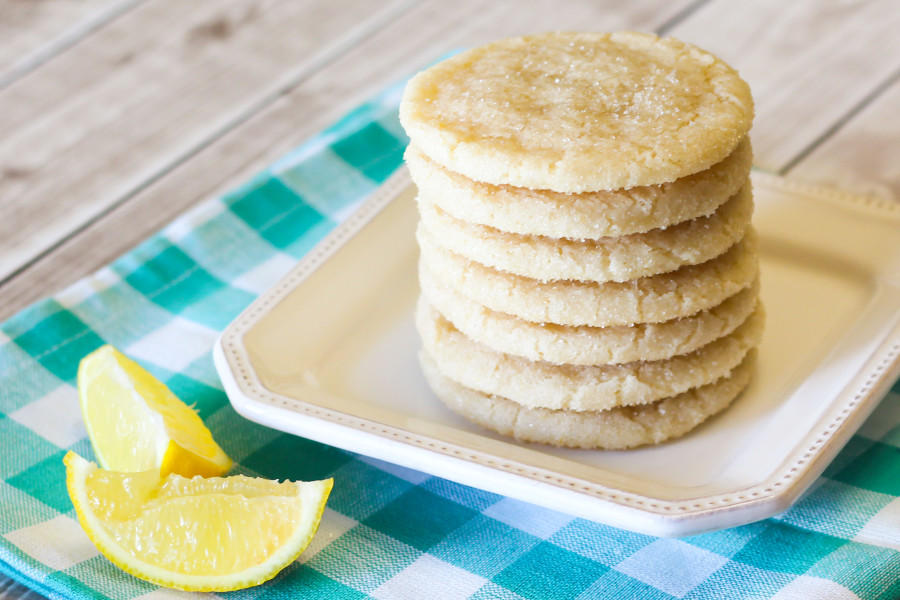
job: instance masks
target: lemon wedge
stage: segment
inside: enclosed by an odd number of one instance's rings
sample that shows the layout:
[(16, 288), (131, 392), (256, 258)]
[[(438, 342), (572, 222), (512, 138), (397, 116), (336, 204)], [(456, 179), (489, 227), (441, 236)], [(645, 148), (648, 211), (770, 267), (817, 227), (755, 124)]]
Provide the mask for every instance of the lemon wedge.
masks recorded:
[(88, 433), (99, 464), (106, 469), (125, 472), (136, 472), (156, 469), (162, 478), (173, 472), (188, 477), (196, 475), (212, 477), (225, 473), (233, 462), (218, 445), (196, 412), (181, 401), (161, 382), (139, 365), (111, 346), (106, 345), (86, 356), (80, 363), (77, 378), (81, 408)]
[(257, 585), (272, 578), (305, 550), (317, 530), (333, 481), (283, 482), (239, 476), (189, 479), (173, 474), (161, 479), (155, 470), (137, 473), (105, 471), (71, 451), (65, 457), (68, 491), (82, 526), (98, 549), (115, 565), (139, 578), (162, 586), (191, 591), (230, 591)]

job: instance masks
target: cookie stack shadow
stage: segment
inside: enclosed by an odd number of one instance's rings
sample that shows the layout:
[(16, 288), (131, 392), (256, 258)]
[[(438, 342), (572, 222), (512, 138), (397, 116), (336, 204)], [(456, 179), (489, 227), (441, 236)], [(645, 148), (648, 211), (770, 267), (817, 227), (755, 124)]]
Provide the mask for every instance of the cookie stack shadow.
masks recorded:
[[(759, 295), (757, 240), (751, 224), (753, 201), (749, 175), (752, 158), (748, 114), (729, 139), (711, 139), (720, 158), (698, 170), (688, 161), (673, 179), (659, 183), (659, 170), (635, 160), (627, 187), (607, 176), (607, 189), (569, 175), (559, 180), (549, 176), (525, 186), (513, 167), (484, 182), (441, 150), (445, 141), (425, 135), (435, 126), (416, 116), (422, 100), (414, 90), (405, 95), (401, 115), (412, 140), (405, 157), (418, 193), (421, 296), (416, 311), (416, 325), (422, 340), (421, 365), (431, 389), (452, 411), (484, 427), (519, 440), (580, 448), (621, 449), (656, 443), (683, 435), (730, 404), (749, 383), (764, 321)], [(492, 161), (518, 166), (514, 153), (504, 150), (491, 155)], [(552, 45), (567, 42), (550, 36), (528, 38), (530, 44)], [(627, 46), (642, 45), (646, 36), (631, 34)]]

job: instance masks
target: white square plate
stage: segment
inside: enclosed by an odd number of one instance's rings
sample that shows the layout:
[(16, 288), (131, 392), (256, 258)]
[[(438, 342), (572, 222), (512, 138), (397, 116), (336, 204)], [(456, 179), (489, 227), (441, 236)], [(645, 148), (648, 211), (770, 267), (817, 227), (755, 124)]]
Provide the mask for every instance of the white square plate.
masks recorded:
[(755, 172), (755, 225), (760, 235), (763, 291), (768, 323), (754, 381), (733, 406), (685, 437), (663, 445), (627, 451), (568, 450), (516, 442), (480, 429), (450, 412), (432, 395), (418, 369), (412, 313), (417, 294), (414, 191), (403, 168), (286, 276), (241, 314), (224, 332), (215, 348), (216, 365), (233, 406), (247, 418), (274, 428), (474, 486), (608, 524), (653, 535), (682, 536), (759, 520), (788, 508), (816, 478), (874, 408), (900, 370), (900, 206), (792, 182)]

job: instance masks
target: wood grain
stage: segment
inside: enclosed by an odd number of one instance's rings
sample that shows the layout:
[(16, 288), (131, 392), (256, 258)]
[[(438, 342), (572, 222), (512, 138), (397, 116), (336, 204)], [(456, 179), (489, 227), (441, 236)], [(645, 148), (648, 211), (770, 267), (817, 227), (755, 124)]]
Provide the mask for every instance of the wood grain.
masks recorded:
[(900, 13), (894, 0), (872, 0), (864, 2), (847, 2), (814, 0), (737, 2), (718, 0), (705, 5), (671, 30), (671, 34), (710, 50), (734, 66), (750, 84), (756, 103), (756, 117), (752, 133), (757, 165), (777, 172), (807, 148), (900, 67)]
[(292, 2), (237, 0), (194, 2), (154, 0), (137, 7), (0, 93), (0, 278), (7, 277), (67, 235), (158, 178), (232, 126), (330, 60), (407, 3), (400, 1), (374, 3), (363, 0), (344, 0), (344, 10), (330, 10), (325, 2)]
[[(758, 0), (750, 3), (731, 0), (575, 0), (422, 1), (308, 0), (290, 2), (235, 0), (181, 2), (171, 0), (0, 0), (0, 318), (8, 317), (36, 299), (56, 291), (109, 262), (195, 204), (234, 187), (363, 100), (449, 51), (509, 35), (557, 29), (644, 29), (676, 35), (711, 50), (735, 65), (750, 82), (758, 104), (754, 136), (758, 165), (796, 177), (900, 199), (900, 35), (900, 14), (894, 0)], [(35, 600), (41, 596), (0, 575), (0, 600)]]
[[(613, 29), (631, 28), (652, 29), (662, 24), (690, 3), (686, 1), (668, 3), (661, 11), (656, 0), (644, 0), (628, 3), (626, 11), (615, 0), (566, 2), (562, 4), (549, 0), (531, 3), (532, 10), (524, 11), (516, 0), (502, 0), (488, 4), (474, 0), (449, 3), (435, 0), (422, 4), (349, 52), (243, 123), (190, 156), (158, 178), (144, 184), (132, 178), (121, 182), (100, 165), (95, 166), (106, 187), (118, 185), (118, 194), (128, 193), (129, 186), (139, 186), (139, 190), (107, 213), (100, 214), (73, 237), (54, 246), (22, 272), (0, 286), (0, 318), (13, 313), (19, 307), (60, 288), (109, 262), (194, 204), (238, 184), (394, 80), (398, 81), (452, 49), (474, 45), (502, 36), (534, 31), (580, 28)], [(70, 218), (59, 218), (60, 233)], [(101, 186), (93, 179), (83, 185)], [(31, 247), (32, 256), (40, 255)]]
[(47, 0), (42, 2), (6, 0), (0, 3), (0, 47), (0, 89), (66, 49), (84, 37), (134, 6), (140, 0)]
[(844, 121), (837, 123), (824, 139), (789, 168), (788, 173), (791, 177), (819, 183), (823, 183), (900, 202), (900, 118), (900, 72), (892, 80), (892, 84), (869, 101), (855, 114)]

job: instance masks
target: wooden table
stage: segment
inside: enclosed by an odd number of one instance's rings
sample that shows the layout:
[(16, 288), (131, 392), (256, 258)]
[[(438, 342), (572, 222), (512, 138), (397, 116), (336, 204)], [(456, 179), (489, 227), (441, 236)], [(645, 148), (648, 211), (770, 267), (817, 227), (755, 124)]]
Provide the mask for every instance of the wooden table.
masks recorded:
[[(894, 0), (562, 0), (281, 0), (47, 0), (43, 2), (0, 1), (0, 318), (8, 317), (35, 300), (56, 291), (111, 261), (196, 203), (232, 188), (389, 83), (402, 79), (448, 51), (511, 35), (559, 29), (598, 30), (636, 29), (676, 36), (712, 51), (737, 68), (753, 88), (758, 111), (752, 134), (757, 166), (795, 178), (831, 184), (884, 197), (900, 197), (900, 5)], [(0, 577), (0, 600), (39, 596)]]

